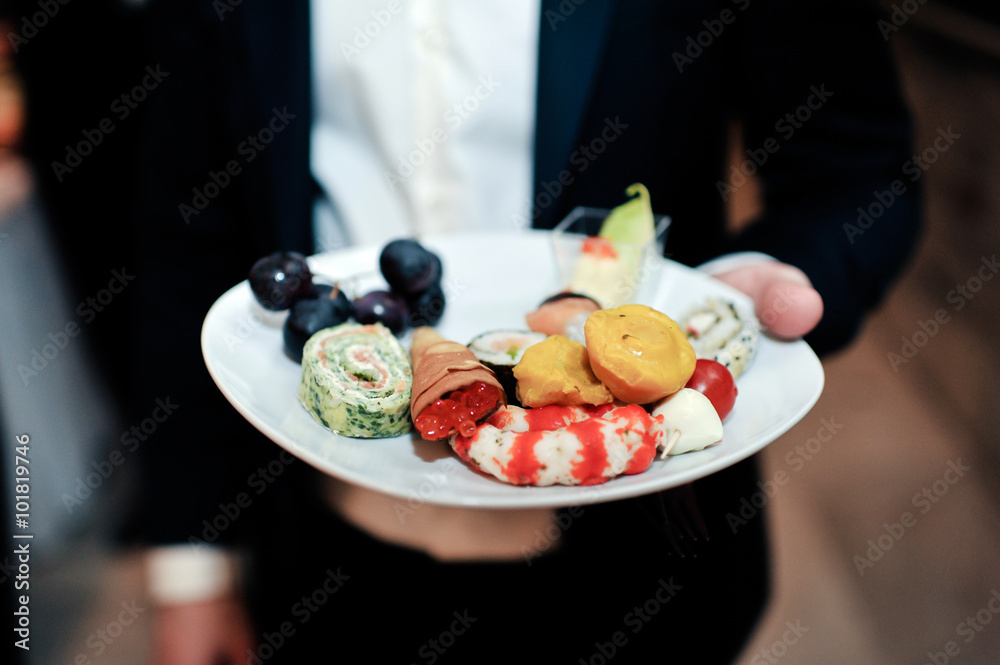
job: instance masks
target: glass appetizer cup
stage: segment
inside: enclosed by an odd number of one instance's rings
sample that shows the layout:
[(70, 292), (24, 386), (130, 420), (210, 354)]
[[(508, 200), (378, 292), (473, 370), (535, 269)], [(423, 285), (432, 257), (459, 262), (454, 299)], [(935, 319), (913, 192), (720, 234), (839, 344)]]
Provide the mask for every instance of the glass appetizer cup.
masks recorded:
[(602, 225), (611, 210), (602, 208), (576, 207), (553, 229), (552, 239), (556, 262), (564, 289), (592, 297), (604, 308), (613, 307), (632, 302), (637, 289), (649, 275), (651, 267), (658, 267), (662, 260), (667, 234), (671, 221), (667, 215), (653, 215), (654, 236), (644, 244), (615, 241), (598, 236)]

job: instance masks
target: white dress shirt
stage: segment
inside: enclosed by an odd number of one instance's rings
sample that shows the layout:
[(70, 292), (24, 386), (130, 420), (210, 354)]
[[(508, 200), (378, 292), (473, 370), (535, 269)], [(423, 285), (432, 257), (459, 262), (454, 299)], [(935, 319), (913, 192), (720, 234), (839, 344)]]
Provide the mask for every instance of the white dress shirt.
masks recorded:
[(381, 244), (391, 238), (461, 230), (514, 229), (512, 219), (527, 212), (531, 191), (533, 134), (540, 0), (461, 2), (450, 0), (358, 0), (349, 3), (312, 1), (313, 122), (311, 132), (311, 172), (327, 196), (316, 206), (314, 224), (317, 252), (352, 244)]

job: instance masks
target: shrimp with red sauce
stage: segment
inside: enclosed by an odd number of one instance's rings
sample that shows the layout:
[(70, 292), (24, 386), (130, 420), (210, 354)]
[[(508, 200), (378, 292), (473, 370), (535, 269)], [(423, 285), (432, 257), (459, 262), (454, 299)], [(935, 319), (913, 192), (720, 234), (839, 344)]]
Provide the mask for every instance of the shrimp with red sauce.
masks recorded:
[(471, 464), (503, 481), (517, 485), (595, 485), (623, 474), (629, 475), (643, 472), (650, 466), (658, 447), (666, 443), (667, 430), (662, 416), (652, 416), (639, 405), (632, 404), (623, 406), (607, 405), (595, 407), (553, 406), (531, 409), (508, 406), (500, 410), (468, 437), (457, 435), (449, 441), (457, 454)]

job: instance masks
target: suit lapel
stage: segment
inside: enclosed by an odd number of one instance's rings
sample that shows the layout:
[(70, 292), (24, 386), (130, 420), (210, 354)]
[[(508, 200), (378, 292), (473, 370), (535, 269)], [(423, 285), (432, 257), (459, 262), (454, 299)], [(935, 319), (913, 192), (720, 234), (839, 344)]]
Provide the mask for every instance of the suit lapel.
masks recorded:
[[(579, 143), (582, 125), (589, 107), (596, 80), (602, 69), (603, 58), (618, 4), (617, 0), (590, 0), (581, 4), (565, 0), (542, 0), (540, 29), (534, 160), (534, 190), (537, 196), (542, 183), (557, 180), (559, 173), (568, 166), (571, 153)], [(544, 206), (533, 225), (541, 227), (553, 226), (557, 206)]]

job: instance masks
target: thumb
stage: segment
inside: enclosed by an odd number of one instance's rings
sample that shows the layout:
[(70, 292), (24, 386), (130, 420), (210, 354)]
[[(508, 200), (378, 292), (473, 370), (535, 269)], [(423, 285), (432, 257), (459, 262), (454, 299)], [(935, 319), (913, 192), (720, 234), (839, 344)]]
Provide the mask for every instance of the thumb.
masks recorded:
[(796, 267), (778, 262), (769, 261), (742, 267), (716, 275), (716, 278), (744, 292), (754, 300), (757, 316), (764, 328), (777, 337), (788, 339), (798, 338), (808, 333), (817, 325), (823, 314), (823, 304), (821, 296), (812, 286), (807, 276)]

